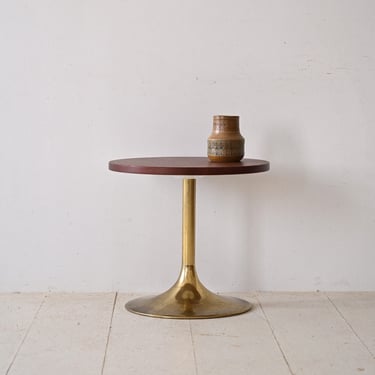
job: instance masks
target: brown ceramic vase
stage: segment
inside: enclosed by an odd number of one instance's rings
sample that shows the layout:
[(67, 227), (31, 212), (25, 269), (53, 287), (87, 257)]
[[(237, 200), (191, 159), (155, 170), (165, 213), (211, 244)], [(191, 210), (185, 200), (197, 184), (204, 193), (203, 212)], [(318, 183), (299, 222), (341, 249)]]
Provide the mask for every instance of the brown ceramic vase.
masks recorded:
[(233, 116), (215, 115), (213, 118), (213, 130), (207, 141), (208, 157), (212, 162), (239, 162), (244, 156), (244, 139), (240, 133), (239, 126), (239, 116)]

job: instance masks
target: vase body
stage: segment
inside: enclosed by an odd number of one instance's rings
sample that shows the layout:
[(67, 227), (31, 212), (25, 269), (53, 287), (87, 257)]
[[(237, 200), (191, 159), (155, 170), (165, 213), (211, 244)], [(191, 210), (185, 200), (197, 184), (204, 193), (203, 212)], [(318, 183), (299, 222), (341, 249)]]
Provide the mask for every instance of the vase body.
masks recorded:
[(207, 150), (208, 158), (213, 162), (239, 162), (244, 156), (244, 139), (240, 133), (239, 126), (239, 116), (231, 116), (217, 115), (213, 117), (213, 127), (212, 132), (207, 141)]

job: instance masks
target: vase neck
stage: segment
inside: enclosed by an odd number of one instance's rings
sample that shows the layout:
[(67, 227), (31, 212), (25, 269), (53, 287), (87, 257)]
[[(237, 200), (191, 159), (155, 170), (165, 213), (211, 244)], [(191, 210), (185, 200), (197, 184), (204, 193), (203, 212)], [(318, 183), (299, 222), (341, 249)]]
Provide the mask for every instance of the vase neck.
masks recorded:
[(225, 116), (219, 115), (221, 116), (214, 116), (213, 119), (213, 131), (217, 133), (218, 132), (239, 132), (239, 116)]

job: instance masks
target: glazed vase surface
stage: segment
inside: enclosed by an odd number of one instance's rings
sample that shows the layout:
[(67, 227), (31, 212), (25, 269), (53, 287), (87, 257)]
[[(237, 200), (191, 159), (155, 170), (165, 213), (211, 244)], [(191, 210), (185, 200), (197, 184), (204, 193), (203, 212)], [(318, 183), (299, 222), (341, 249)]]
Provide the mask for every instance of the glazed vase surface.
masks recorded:
[(217, 115), (213, 117), (213, 127), (212, 132), (207, 141), (207, 152), (209, 160), (213, 162), (239, 162), (244, 156), (244, 139), (240, 133), (239, 126), (239, 116), (233, 116)]

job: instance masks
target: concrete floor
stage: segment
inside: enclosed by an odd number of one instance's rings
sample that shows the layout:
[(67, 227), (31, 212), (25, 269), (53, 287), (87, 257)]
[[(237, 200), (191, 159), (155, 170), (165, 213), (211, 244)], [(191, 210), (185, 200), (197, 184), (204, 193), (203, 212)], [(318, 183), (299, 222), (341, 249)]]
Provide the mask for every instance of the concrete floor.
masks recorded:
[(260, 374), (274, 375), (309, 374), (324, 375), (341, 374), (375, 374), (375, 292), (351, 293), (320, 293), (254, 293), (235, 295), (255, 303), (254, 309), (248, 313), (234, 317), (206, 320), (173, 320), (142, 317), (125, 311), (123, 305), (135, 295), (111, 293), (91, 294), (0, 294), (0, 374), (21, 375), (41, 375), (45, 374), (64, 375), (93, 375), (97, 374), (114, 375), (134, 374), (153, 375)]

